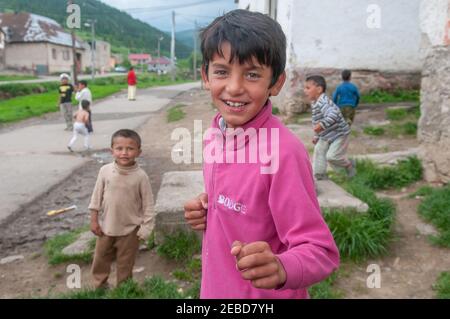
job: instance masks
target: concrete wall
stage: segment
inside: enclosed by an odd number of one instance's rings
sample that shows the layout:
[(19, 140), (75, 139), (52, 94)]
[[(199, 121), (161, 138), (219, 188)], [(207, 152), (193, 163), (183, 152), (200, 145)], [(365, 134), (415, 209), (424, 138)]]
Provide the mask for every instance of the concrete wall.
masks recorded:
[[(304, 111), (307, 106), (302, 99), (302, 82), (309, 73), (318, 73), (326, 76), (329, 82), (330, 94), (340, 80), (341, 69), (348, 68), (354, 71), (354, 79), (363, 92), (379, 88), (397, 89), (402, 88), (419, 87), (422, 64), (420, 53), (421, 35), (419, 25), (420, 0), (348, 0), (344, 1), (326, 0), (317, 1), (301, 0), (278, 0), (277, 19), (287, 36), (287, 59), (288, 81), (278, 102), (282, 111), (289, 114)], [(239, 1), (239, 8), (245, 8), (248, 4), (252, 10), (268, 13), (267, 1), (262, 0)]]
[[(95, 68), (100, 71), (110, 71), (111, 67), (111, 47), (109, 43), (101, 40), (96, 40), (95, 64)], [(88, 44), (85, 47), (85, 51), (83, 52), (82, 59), (83, 71), (88, 67), (91, 68), (92, 64), (91, 50)]]
[(8, 43), (5, 52), (5, 63), (7, 68), (14, 69), (22, 71), (31, 71), (39, 64), (44, 65), (48, 65), (48, 49), (46, 43)]
[[(70, 72), (73, 62), (72, 49), (69, 47), (48, 43), (41, 42), (43, 43), (9, 43), (6, 48), (5, 53), (5, 63), (7, 68), (13, 69), (21, 71), (33, 72), (38, 65), (46, 65), (49, 73)], [(81, 49), (76, 51), (81, 53)]]
[(425, 179), (430, 182), (437, 182), (450, 183), (450, 35), (450, 0), (436, 0), (432, 1), (424, 0), (421, 7), (422, 52), (425, 56), (421, 89), (421, 117), (419, 121), (418, 138), (420, 142), (420, 150), (419, 154), (423, 163)]

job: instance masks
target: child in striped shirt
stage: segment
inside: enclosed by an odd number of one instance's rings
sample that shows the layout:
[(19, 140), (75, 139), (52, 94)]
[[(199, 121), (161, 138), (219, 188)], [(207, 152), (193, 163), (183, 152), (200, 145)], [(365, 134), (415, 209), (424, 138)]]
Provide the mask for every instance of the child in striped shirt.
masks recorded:
[(315, 135), (312, 142), (315, 144), (313, 159), (313, 169), (315, 180), (323, 180), (328, 178), (327, 173), (327, 161), (335, 169), (343, 168), (349, 177), (353, 177), (356, 173), (355, 164), (354, 160), (349, 160), (346, 154), (349, 141), (350, 127), (344, 119), (340, 109), (326, 96), (326, 81), (322, 76), (316, 75), (307, 77), (304, 90), (305, 95), (310, 101), (312, 105), (312, 122)]

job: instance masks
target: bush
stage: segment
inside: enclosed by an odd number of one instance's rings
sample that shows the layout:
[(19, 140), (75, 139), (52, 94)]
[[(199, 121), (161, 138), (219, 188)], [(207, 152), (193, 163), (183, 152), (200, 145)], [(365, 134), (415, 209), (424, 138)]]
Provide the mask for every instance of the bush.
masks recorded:
[(437, 236), (432, 236), (431, 239), (434, 244), (444, 247), (450, 247), (450, 185), (440, 189), (433, 189), (424, 199), (418, 207), (418, 212), (426, 221), (430, 222), (439, 230), (440, 234)]

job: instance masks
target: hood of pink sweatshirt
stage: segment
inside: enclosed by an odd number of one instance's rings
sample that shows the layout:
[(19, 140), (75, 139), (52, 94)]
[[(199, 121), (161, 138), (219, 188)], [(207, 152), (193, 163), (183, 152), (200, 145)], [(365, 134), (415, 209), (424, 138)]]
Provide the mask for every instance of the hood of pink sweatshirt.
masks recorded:
[[(220, 113), (214, 118), (211, 131), (204, 141), (204, 162), (203, 169), (205, 188), (208, 198), (207, 226), (203, 237), (201, 298), (233, 299), (250, 298), (308, 298), (307, 287), (323, 280), (331, 274), (339, 265), (339, 253), (330, 231), (321, 214), (315, 190), (309, 156), (303, 144), (273, 114), (270, 100), (255, 118), (249, 122), (237, 134), (230, 134), (219, 127)], [(265, 240), (280, 260), (287, 274), (287, 280), (283, 287), (271, 290), (254, 288), (249, 281), (243, 279), (236, 267), (236, 259), (230, 252), (233, 241), (248, 243)], [(256, 145), (256, 161), (252, 154)], [(241, 137), (241, 143), (236, 142)]]

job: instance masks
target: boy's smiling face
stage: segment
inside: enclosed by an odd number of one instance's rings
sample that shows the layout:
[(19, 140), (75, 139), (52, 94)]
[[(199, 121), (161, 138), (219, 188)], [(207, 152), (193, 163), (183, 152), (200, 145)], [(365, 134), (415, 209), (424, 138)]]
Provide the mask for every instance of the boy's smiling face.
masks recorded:
[(233, 128), (241, 126), (253, 119), (261, 110), (270, 96), (274, 96), (278, 95), (285, 81), (286, 76), (284, 72), (278, 79), (274, 85), (270, 87), (272, 79), (272, 70), (271, 66), (261, 65), (254, 56), (251, 62), (247, 62), (240, 64), (236, 56), (230, 64), (231, 50), (231, 45), (226, 41), (222, 46), (223, 57), (216, 53), (211, 61), (209, 61), (208, 74), (202, 68), (202, 76), (206, 89), (210, 90), (213, 102), (218, 109), (228, 126)]

